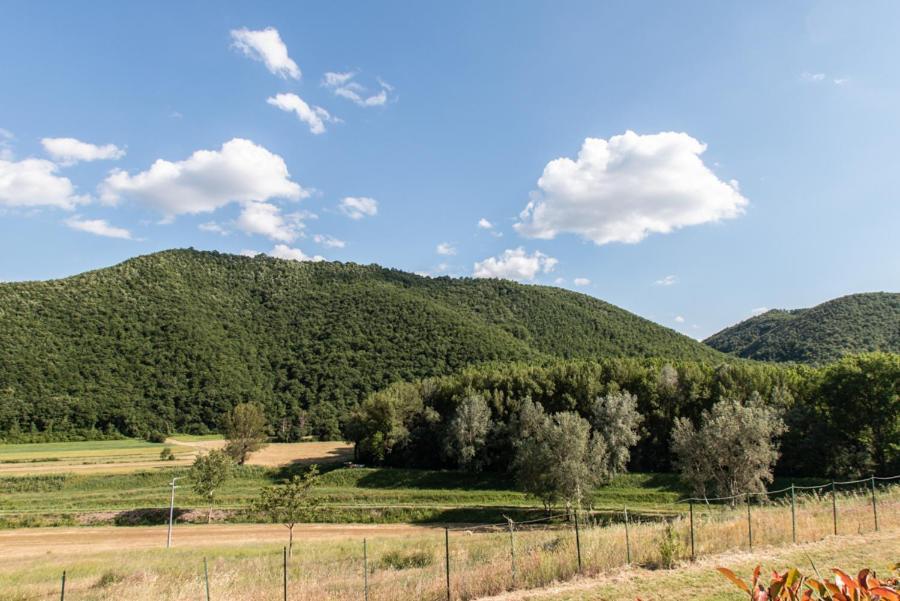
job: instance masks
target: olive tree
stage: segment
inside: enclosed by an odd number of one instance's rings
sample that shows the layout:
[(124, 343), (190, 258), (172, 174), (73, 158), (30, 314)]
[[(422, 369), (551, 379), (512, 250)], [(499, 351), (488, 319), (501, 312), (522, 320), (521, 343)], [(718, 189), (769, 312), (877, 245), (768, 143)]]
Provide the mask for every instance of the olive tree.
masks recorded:
[(557, 500), (562, 500), (568, 507), (581, 505), (585, 495), (608, 476), (605, 446), (603, 439), (593, 433), (589, 422), (574, 412), (562, 412), (548, 416), (541, 405), (526, 399), (518, 416), (516, 449), (513, 466), (519, 486), (526, 492), (541, 499), (547, 509)]
[(319, 471), (317, 465), (311, 465), (302, 476), (295, 475), (285, 484), (269, 487), (262, 490), (259, 499), (255, 505), (256, 510), (266, 515), (272, 522), (285, 524), (289, 531), (288, 555), (292, 557), (293, 533), (294, 526), (302, 520), (308, 517), (310, 513), (318, 504), (319, 500), (314, 493), (314, 489), (319, 483)]
[(637, 397), (624, 390), (610, 393), (595, 400), (591, 407), (590, 422), (604, 450), (605, 472), (608, 477), (625, 471), (630, 457), (630, 450), (640, 439), (638, 429), (643, 419), (637, 409)]
[(268, 436), (266, 419), (262, 409), (259, 405), (251, 403), (242, 403), (235, 406), (233, 410), (226, 420), (226, 443), (225, 451), (232, 459), (240, 465), (244, 464), (251, 453), (264, 447)]
[(765, 492), (767, 484), (772, 482), (774, 465), (779, 456), (778, 439), (787, 429), (778, 409), (766, 404), (756, 392), (745, 403), (733, 397), (724, 399), (702, 413), (699, 428), (686, 418), (677, 419), (672, 434), (672, 449), (676, 456), (675, 464), (683, 479), (692, 489), (695, 494), (706, 496), (710, 493), (721, 496), (734, 496), (746, 493)]
[(481, 395), (470, 394), (464, 398), (457, 408), (449, 425), (447, 433), (446, 448), (447, 454), (456, 459), (459, 466), (467, 470), (480, 471), (482, 464), (479, 455), (485, 444), (492, 425), (490, 407)]
[(191, 467), (189, 475), (192, 483), (193, 491), (207, 502), (209, 508), (207, 518), (207, 523), (211, 522), (211, 515), (216, 491), (224, 484), (231, 475), (233, 464), (232, 458), (222, 450), (212, 450), (207, 454), (198, 456)]

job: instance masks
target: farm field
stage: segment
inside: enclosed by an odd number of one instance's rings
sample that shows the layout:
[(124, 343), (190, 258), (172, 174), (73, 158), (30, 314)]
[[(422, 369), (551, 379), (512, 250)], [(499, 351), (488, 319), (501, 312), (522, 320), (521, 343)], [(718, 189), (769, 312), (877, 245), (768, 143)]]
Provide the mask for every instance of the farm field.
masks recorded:
[[(167, 439), (166, 443), (152, 443), (136, 439), (55, 443), (9, 444), (0, 445), (0, 476), (13, 475), (76, 473), (126, 473), (145, 470), (155, 470), (189, 465), (198, 453), (225, 446), (220, 436), (177, 436)], [(298, 443), (272, 443), (251, 456), (247, 464), (272, 467), (294, 464), (343, 462), (352, 458), (352, 446), (342, 442), (302, 442)], [(166, 448), (171, 449), (175, 457), (173, 461), (160, 460), (160, 452)]]
[[(712, 569), (723, 564), (746, 574), (757, 561), (774, 568), (794, 565), (808, 569), (807, 554), (822, 569), (834, 564), (852, 570), (868, 565), (882, 572), (894, 561), (900, 537), (900, 490), (884, 491), (879, 501), (880, 532), (875, 533), (868, 498), (849, 496), (840, 500), (840, 536), (832, 537), (831, 505), (827, 500), (807, 498), (797, 507), (798, 545), (791, 545), (790, 509), (780, 504), (754, 510), (754, 555), (747, 552), (747, 527), (745, 510), (697, 513), (695, 525), (698, 562), (690, 565), (689, 520), (677, 517), (671, 524), (678, 570), (653, 569), (661, 560), (659, 543), (666, 527), (658, 521), (633, 522), (627, 539), (623, 524), (605, 526), (584, 522), (580, 533), (585, 575), (577, 577), (575, 533), (571, 524), (517, 525), (514, 535), (516, 573), (512, 571), (509, 531), (501, 525), (492, 528), (454, 527), (448, 533), (452, 599), (475, 599), (498, 594), (497, 600), (537, 599), (582, 601), (642, 597), (653, 599), (670, 585), (687, 597), (714, 600), (741, 599)], [(203, 561), (208, 560), (211, 598), (244, 601), (278, 598), (282, 584), (282, 547), (287, 541), (284, 527), (252, 525), (177, 526), (173, 549), (165, 549), (165, 528), (20, 529), (0, 533), (0, 581), (5, 583), (0, 601), (48, 597), (59, 591), (61, 571), (67, 570), (67, 595), (82, 601), (109, 601), (116, 599), (179, 601), (203, 597)], [(370, 600), (446, 599), (444, 531), (442, 527), (301, 525), (295, 533), (295, 551), (287, 566), (290, 599), (346, 601), (361, 598), (367, 575)], [(625, 569), (627, 548), (631, 548), (633, 568)], [(533, 591), (508, 593), (511, 588)]]

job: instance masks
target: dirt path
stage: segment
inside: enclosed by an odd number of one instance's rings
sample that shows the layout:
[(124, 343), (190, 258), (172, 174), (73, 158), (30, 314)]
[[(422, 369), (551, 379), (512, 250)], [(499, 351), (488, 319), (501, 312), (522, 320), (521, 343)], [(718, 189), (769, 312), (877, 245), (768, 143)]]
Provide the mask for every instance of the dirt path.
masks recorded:
[[(44, 555), (50, 553), (57, 555), (120, 550), (165, 547), (167, 532), (166, 525), (149, 527), (117, 527), (31, 528), (0, 531), (0, 560)], [(181, 548), (272, 543), (283, 543), (286, 538), (286, 529), (283, 525), (235, 524), (208, 525), (176, 525), (173, 534), (173, 546)], [(400, 524), (378, 525), (300, 524), (294, 528), (295, 541), (306, 539), (336, 539), (414, 535), (436, 531), (433, 527)]]

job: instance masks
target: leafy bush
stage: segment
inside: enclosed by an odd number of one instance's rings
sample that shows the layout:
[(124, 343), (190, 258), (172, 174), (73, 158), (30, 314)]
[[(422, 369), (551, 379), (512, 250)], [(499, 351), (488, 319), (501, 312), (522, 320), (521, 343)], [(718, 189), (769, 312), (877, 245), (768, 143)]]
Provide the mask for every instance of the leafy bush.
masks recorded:
[(414, 568), (423, 568), (432, 565), (434, 559), (432, 554), (425, 551), (418, 550), (405, 553), (399, 550), (394, 550), (384, 553), (378, 565), (383, 569), (403, 570)]
[(175, 455), (170, 447), (165, 447), (160, 454), (160, 460), (167, 461), (175, 461)]
[(659, 556), (659, 567), (666, 569), (671, 569), (675, 567), (683, 552), (683, 546), (672, 523), (668, 522), (665, 528), (660, 534), (657, 541)]

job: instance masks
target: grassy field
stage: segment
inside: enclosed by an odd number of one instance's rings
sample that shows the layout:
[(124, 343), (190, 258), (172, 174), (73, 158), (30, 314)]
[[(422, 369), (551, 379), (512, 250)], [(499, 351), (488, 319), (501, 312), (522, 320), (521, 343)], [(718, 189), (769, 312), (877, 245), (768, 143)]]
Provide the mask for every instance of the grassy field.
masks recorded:
[[(515, 589), (557, 588), (524, 595), (515, 592), (509, 599), (566, 599), (577, 600), (634, 598), (633, 590), (651, 599), (675, 598), (668, 589), (657, 588), (667, 583), (684, 592), (684, 598), (718, 600), (742, 598), (721, 583), (711, 567), (724, 563), (745, 572), (757, 561), (804, 566), (801, 553), (814, 553), (819, 566), (838, 565), (853, 570), (866, 565), (882, 570), (895, 558), (900, 532), (900, 491), (882, 492), (880, 503), (881, 532), (874, 534), (869, 499), (851, 496), (839, 499), (840, 537), (832, 537), (831, 505), (827, 499), (803, 498), (797, 517), (800, 544), (791, 554), (773, 549), (791, 547), (790, 508), (779, 504), (753, 509), (754, 549), (760, 559), (748, 556), (746, 510), (694, 512), (697, 556), (727, 555), (679, 570), (659, 570), (664, 524), (654, 520), (631, 523), (628, 539), (636, 572), (621, 575), (627, 557), (624, 525), (603, 526), (586, 523), (580, 529), (584, 576), (600, 579), (593, 583), (584, 578), (565, 585), (577, 574), (575, 534), (571, 524), (517, 527), (514, 534), (516, 572), (513, 576), (509, 531), (505, 528), (454, 528), (449, 534), (452, 599), (475, 599)], [(70, 598), (88, 601), (109, 601), (116, 599), (174, 601), (203, 598), (203, 559), (208, 558), (212, 598), (245, 601), (278, 598), (281, 585), (281, 547), (287, 534), (283, 529), (279, 543), (276, 529), (264, 536), (249, 534), (224, 546), (211, 534), (222, 528), (262, 528), (258, 526), (212, 525), (208, 541), (203, 536), (205, 526), (180, 526), (174, 549), (164, 550), (165, 528), (153, 528), (156, 549), (122, 539), (111, 544), (69, 545), (52, 546), (53, 530), (0, 532), (0, 581), (6, 583), (0, 601), (48, 597), (59, 591), (60, 572), (67, 569)], [(445, 598), (443, 528), (383, 531), (355, 526), (324, 526), (336, 529), (332, 535), (313, 535), (301, 529), (288, 572), (290, 599), (348, 601), (362, 598), (365, 571), (368, 577), (370, 601), (405, 599), (437, 600)], [(687, 565), (690, 552), (688, 519), (676, 518), (671, 526), (675, 559), (681, 567)], [(362, 539), (367, 539), (367, 571), (364, 567)], [(709, 586), (706, 597), (697, 593)]]

